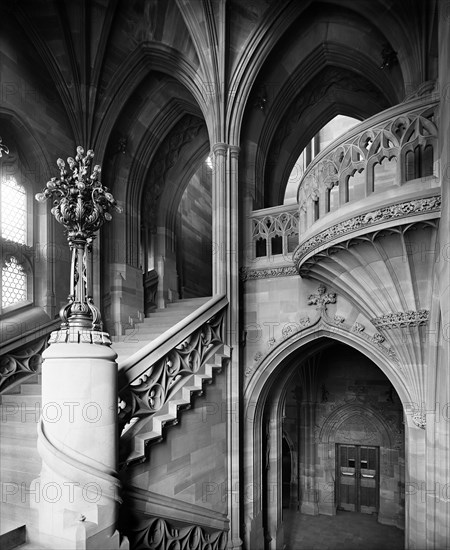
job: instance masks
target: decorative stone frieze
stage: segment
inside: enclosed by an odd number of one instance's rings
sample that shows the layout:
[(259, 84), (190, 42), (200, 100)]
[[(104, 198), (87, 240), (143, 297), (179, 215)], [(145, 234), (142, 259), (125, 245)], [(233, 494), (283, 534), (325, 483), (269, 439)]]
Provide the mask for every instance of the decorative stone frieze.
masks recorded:
[(372, 324), (378, 329), (389, 329), (413, 327), (423, 325), (427, 323), (429, 319), (429, 310), (424, 309), (416, 311), (410, 310), (411, 311), (389, 313), (376, 318), (371, 319)]
[(303, 258), (311, 251), (345, 235), (352, 233), (365, 228), (371, 228), (376, 225), (391, 221), (422, 214), (426, 214), (440, 211), (441, 205), (441, 195), (434, 195), (434, 196), (407, 201), (394, 204), (372, 211), (366, 212), (338, 223), (320, 232), (304, 242), (300, 244), (294, 252), (293, 259), (299, 270)]
[(297, 271), (295, 267), (289, 266), (282, 266), (284, 267), (271, 268), (255, 269), (251, 269), (246, 267), (240, 268), (240, 277), (241, 281), (245, 282), (249, 280), (255, 280), (260, 279), (281, 277), (297, 275)]
[(134, 548), (146, 548), (154, 550), (182, 549), (193, 548), (197, 550), (225, 550), (227, 547), (227, 533), (224, 531), (216, 531), (209, 533), (204, 529), (196, 525), (190, 525), (176, 528), (170, 525), (170, 523), (161, 518), (145, 518), (130, 534), (130, 538)]

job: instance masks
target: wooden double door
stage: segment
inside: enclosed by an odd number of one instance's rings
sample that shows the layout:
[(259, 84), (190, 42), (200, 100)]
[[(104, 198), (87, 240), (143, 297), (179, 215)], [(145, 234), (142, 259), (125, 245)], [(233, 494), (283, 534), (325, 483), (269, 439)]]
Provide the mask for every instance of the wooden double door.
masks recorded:
[(338, 444), (336, 450), (336, 493), (338, 509), (372, 514), (378, 512), (379, 490), (379, 447), (358, 445)]

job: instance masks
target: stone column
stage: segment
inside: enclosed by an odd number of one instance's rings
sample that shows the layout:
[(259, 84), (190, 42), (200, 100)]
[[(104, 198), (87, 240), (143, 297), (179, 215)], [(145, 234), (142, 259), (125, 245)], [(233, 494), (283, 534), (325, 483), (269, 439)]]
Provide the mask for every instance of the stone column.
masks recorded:
[[(230, 146), (229, 151), (227, 175), (224, 187), (227, 192), (220, 199), (226, 201), (214, 211), (219, 212), (219, 218), (223, 224), (222, 234), (226, 237), (225, 257), (221, 257), (217, 273), (218, 277), (225, 278), (225, 286), (229, 304), (227, 316), (227, 340), (232, 348), (231, 360), (227, 372), (227, 407), (230, 412), (228, 416), (227, 435), (228, 461), (228, 483), (231, 488), (232, 500), (229, 507), (230, 530), (229, 541), (230, 548), (237, 549), (242, 546), (241, 533), (241, 494), (241, 471), (240, 423), (241, 411), (239, 360), (239, 295), (238, 252), (238, 162), (239, 148), (235, 146)], [(217, 224), (213, 213), (213, 225)], [(219, 147), (220, 157), (223, 149)], [(218, 285), (219, 280), (214, 278)]]
[(227, 208), (229, 199), (229, 187), (230, 183), (227, 177), (227, 155), (228, 145), (224, 143), (217, 143), (212, 147), (213, 157), (213, 182), (212, 205), (213, 239), (212, 247), (213, 253), (213, 295), (224, 294), (227, 292), (227, 248), (229, 240), (228, 233), (228, 212)]

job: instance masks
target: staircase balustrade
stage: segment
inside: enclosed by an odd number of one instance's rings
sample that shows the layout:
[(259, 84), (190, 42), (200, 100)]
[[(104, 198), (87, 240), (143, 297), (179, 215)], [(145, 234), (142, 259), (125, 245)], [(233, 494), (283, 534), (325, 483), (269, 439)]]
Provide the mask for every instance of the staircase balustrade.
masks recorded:
[(146, 437), (144, 436), (140, 448), (135, 436), (146, 429), (148, 421), (158, 413), (165, 418), (160, 424), (177, 423), (177, 408), (188, 408), (190, 404), (190, 396), (193, 391), (201, 391), (201, 385), (195, 390), (190, 386), (186, 393), (182, 389), (197, 375), (204, 379), (210, 380), (211, 376), (204, 371), (208, 363), (218, 368), (222, 366), (221, 360), (218, 365), (215, 358), (217, 353), (223, 359), (230, 353), (224, 341), (224, 322), (227, 300), (225, 296), (216, 296), (150, 343), (146, 345), (119, 365), (119, 399), (120, 451), (122, 464), (128, 465), (133, 462), (145, 460), (145, 451)]

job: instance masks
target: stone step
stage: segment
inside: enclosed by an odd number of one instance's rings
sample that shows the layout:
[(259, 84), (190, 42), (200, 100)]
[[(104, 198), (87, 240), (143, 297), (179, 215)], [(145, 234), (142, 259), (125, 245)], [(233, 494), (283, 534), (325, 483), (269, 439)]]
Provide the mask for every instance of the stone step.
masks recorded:
[(14, 438), (21, 437), (27, 438), (31, 436), (36, 436), (37, 429), (37, 425), (39, 420), (39, 416), (33, 413), (28, 415), (27, 421), (11, 421), (6, 415), (4, 421), (0, 421), (0, 426), (1, 442), (3, 443), (5, 439), (11, 436)]
[(21, 394), (34, 395), (40, 395), (41, 391), (41, 382), (33, 382), (35, 383), (30, 382), (25, 384), (25, 383), (21, 385)]
[(18, 460), (19, 454), (11, 456), (1, 453), (1, 481), (8, 482), (6, 481), (15, 479), (17, 481), (22, 474), (30, 474), (33, 478), (33, 479), (39, 475), (41, 468), (41, 458), (37, 451), (31, 455), (27, 452), (27, 456)]
[[(38, 423), (41, 413), (41, 407), (33, 407), (21, 406), (18, 404), (12, 404), (10, 403), (5, 406), (0, 405), (0, 434), (2, 429), (5, 424), (22, 423), (30, 423), (34, 425)], [(40, 395), (35, 398), (40, 400)]]
[(4, 394), (0, 397), (0, 401), (1, 405), (18, 405), (22, 407), (26, 407), (33, 408), (36, 404), (40, 407), (41, 395), (29, 395), (20, 393), (18, 394)]
[(21, 522), (8, 519), (2, 516), (0, 522), (0, 548), (3, 550), (10, 550), (26, 543), (26, 529), (25, 524)]

